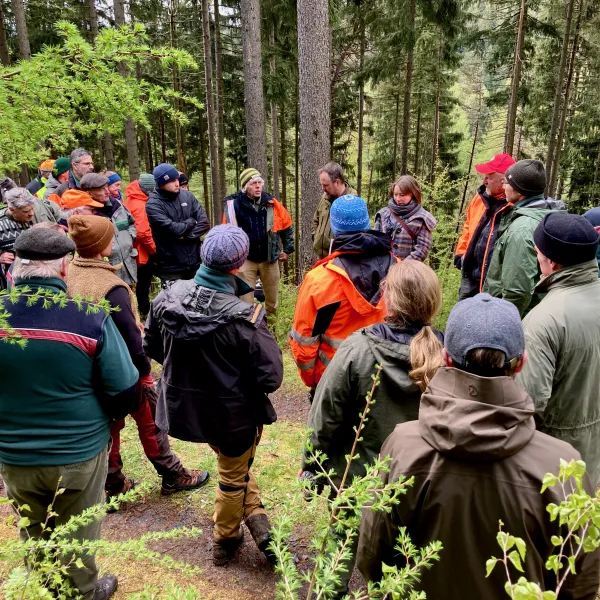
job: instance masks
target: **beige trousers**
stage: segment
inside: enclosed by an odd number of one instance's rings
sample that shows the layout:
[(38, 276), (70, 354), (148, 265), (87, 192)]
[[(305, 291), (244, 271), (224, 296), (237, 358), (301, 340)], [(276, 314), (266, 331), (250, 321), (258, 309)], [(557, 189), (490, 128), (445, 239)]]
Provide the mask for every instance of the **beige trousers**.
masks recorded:
[[(272, 264), (267, 261), (260, 263), (246, 260), (237, 275), (253, 288), (256, 286), (257, 278), (259, 274), (262, 283), (265, 296), (265, 308), (268, 315), (276, 315), (278, 303), (278, 297), (280, 277), (280, 269), (279, 260)], [(249, 303), (254, 303), (254, 298), (253, 293), (249, 293), (241, 296), (241, 299)]]
[(215, 502), (213, 538), (218, 542), (228, 538), (235, 538), (237, 534), (242, 521), (256, 515), (267, 514), (260, 499), (258, 484), (250, 469), (253, 463), (257, 446), (262, 433), (262, 428), (260, 428), (251, 446), (241, 456), (233, 457), (225, 456), (220, 448), (210, 446), (217, 454), (218, 485)]

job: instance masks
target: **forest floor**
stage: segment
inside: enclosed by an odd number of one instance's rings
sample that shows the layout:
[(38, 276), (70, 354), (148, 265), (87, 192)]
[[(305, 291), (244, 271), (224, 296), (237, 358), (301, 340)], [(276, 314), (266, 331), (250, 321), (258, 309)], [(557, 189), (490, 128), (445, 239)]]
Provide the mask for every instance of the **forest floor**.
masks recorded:
[[(107, 515), (102, 526), (102, 538), (121, 542), (138, 538), (147, 532), (164, 531), (185, 527), (197, 527), (203, 532), (197, 537), (163, 541), (153, 544), (152, 548), (196, 569), (183, 569), (154, 565), (148, 561), (132, 559), (125, 554), (101, 555), (97, 559), (102, 574), (115, 573), (119, 578), (119, 588), (114, 600), (169, 600), (173, 598), (189, 600), (203, 599), (218, 600), (269, 600), (275, 597), (276, 574), (255, 546), (247, 530), (244, 543), (230, 564), (225, 567), (213, 567), (212, 562), (212, 514), (217, 480), (215, 456), (207, 445), (187, 443), (172, 439), (172, 446), (186, 467), (208, 469), (211, 475), (209, 483), (202, 489), (166, 497), (160, 495), (160, 480), (143, 454), (134, 423), (130, 418), (122, 434), (122, 452), (125, 474), (151, 486), (147, 494), (139, 501), (123, 507), (119, 512)], [(278, 416), (278, 421), (265, 429), (253, 468), (260, 486), (262, 500), (271, 518), (284, 512), (291, 517), (294, 525), (289, 544), (299, 570), (306, 571), (310, 566), (310, 541), (318, 524), (325, 520), (327, 512), (324, 503), (318, 501), (308, 504), (303, 499), (296, 475), (300, 467), (301, 451), (309, 405), (305, 390), (298, 377), (289, 352), (284, 352), (285, 371), (284, 386), (272, 397)], [(16, 526), (6, 524), (11, 509), (4, 504), (0, 509), (0, 540), (17, 537)], [(0, 563), (0, 585), (17, 564)], [(361, 576), (354, 572), (353, 587), (360, 586)]]

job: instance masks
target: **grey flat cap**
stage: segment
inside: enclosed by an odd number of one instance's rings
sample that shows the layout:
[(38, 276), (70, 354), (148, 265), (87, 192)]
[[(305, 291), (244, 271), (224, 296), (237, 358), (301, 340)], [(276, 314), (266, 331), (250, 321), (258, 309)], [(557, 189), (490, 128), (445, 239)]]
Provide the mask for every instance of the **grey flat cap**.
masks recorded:
[(88, 173), (82, 177), (80, 181), (80, 185), (81, 189), (85, 191), (87, 190), (101, 188), (109, 184), (108, 178), (103, 175), (95, 173)]
[(17, 239), (14, 246), (17, 256), (21, 258), (33, 260), (52, 260), (61, 258), (75, 250), (75, 243), (65, 235), (51, 229), (39, 228), (30, 228), (22, 233)]

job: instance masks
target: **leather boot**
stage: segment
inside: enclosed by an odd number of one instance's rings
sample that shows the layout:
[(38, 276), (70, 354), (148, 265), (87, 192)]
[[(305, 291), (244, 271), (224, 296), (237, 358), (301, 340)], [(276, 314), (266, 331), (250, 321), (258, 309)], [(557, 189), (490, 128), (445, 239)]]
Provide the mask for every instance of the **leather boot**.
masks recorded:
[(213, 541), (213, 564), (216, 566), (223, 566), (230, 562), (236, 551), (239, 548), (243, 541), (244, 535), (243, 527), (240, 526), (237, 536), (234, 538), (229, 538), (219, 541)]
[(251, 516), (245, 521), (254, 541), (259, 549), (265, 556), (270, 563), (275, 564), (276, 560), (276, 556), (274, 554), (268, 547), (271, 541), (271, 526), (267, 515), (262, 514)]

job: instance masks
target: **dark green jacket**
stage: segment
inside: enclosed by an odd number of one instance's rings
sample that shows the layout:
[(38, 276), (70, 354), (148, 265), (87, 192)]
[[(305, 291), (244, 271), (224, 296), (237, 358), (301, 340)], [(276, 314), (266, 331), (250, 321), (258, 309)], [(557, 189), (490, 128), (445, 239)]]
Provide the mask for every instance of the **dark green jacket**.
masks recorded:
[(565, 208), (564, 202), (539, 195), (522, 200), (514, 205), (514, 209), (504, 214), (499, 226), (497, 239), (492, 260), (488, 270), (483, 290), (493, 296), (505, 299), (515, 305), (522, 316), (538, 303), (540, 298), (534, 295), (534, 288), (541, 278), (533, 237), (534, 230), (548, 212)]
[[(308, 418), (308, 427), (312, 429), (311, 440), (317, 450), (323, 451), (328, 457), (326, 468), (335, 470), (337, 476), (333, 478), (337, 486), (346, 467), (346, 455), (350, 453), (355, 436), (353, 428), (359, 424), (359, 415), (364, 409), (367, 395), (373, 384), (372, 376), (377, 370), (376, 364), (382, 365), (381, 381), (374, 395), (376, 401), (372, 408), (357, 449), (360, 459), (352, 462), (349, 474), (350, 478), (364, 475), (366, 465), (372, 464), (377, 457), (383, 443), (397, 424), (417, 419), (421, 390), (407, 375), (411, 368), (409, 360), (409, 347), (412, 336), (419, 330), (403, 330), (393, 329), (384, 324), (376, 324), (353, 333), (343, 342), (320, 380)], [(317, 472), (317, 466), (308, 463), (306, 454), (303, 460), (303, 470)]]
[[(110, 417), (119, 419), (135, 409), (135, 386), (139, 375), (131, 360), (126, 345), (110, 317), (103, 312), (88, 314), (69, 301), (63, 308), (53, 302), (45, 309), (40, 301), (28, 307), (26, 296), (21, 296), (16, 303), (2, 302), (0, 308), (9, 311), (8, 323), (27, 342), (24, 348), (0, 339), (0, 361), (2, 376), (2, 388), (0, 398), (0, 463), (27, 466), (64, 465), (83, 462), (96, 456), (108, 445)], [(31, 290), (46, 289), (53, 293), (66, 292), (66, 286), (61, 279), (17, 279), (15, 287), (21, 290), (26, 284)], [(0, 329), (0, 338), (7, 334)]]
[(597, 272), (596, 259), (562, 269), (542, 279), (535, 290), (548, 292), (541, 302), (527, 316), (524, 321), (528, 359), (523, 370), (517, 377), (517, 381), (528, 391), (535, 403), (539, 430), (573, 445), (581, 454), (587, 465), (590, 478), (595, 485), (600, 483), (600, 285)]

